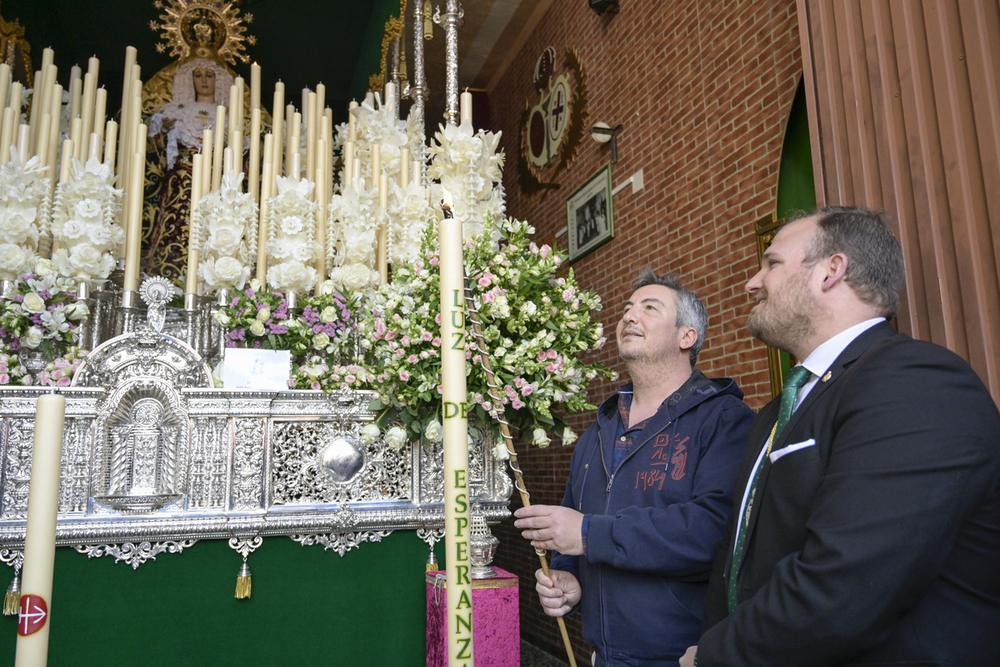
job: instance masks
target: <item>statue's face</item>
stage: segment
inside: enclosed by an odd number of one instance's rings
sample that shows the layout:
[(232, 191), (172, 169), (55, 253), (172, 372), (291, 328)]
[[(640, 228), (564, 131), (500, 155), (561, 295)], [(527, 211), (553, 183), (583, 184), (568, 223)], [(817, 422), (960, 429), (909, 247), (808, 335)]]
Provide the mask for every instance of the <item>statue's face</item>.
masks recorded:
[(216, 74), (212, 69), (206, 68), (198, 68), (193, 71), (193, 83), (197, 98), (202, 99), (206, 98), (210, 100), (214, 99), (216, 80)]

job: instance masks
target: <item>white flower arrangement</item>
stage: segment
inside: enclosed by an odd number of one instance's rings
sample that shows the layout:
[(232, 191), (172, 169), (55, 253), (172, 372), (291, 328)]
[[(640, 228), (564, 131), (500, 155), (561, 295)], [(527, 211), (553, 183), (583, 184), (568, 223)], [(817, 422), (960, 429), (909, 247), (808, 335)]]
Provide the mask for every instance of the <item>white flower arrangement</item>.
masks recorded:
[(315, 184), (307, 179), (297, 180), (293, 177), (276, 177), (278, 194), (269, 199), (267, 252), (268, 256), (267, 284), (273, 289), (294, 292), (300, 294), (306, 293), (314, 287), (319, 277), (313, 264), (320, 255), (321, 250), (315, 239), (315, 214), (319, 206), (311, 200)]
[(377, 204), (378, 188), (367, 188), (360, 179), (351, 187), (345, 188), (342, 194), (332, 195), (329, 207), (330, 219), (339, 222), (329, 226), (327, 256), (331, 258), (333, 266), (329, 275), (329, 281), (338, 291), (363, 292), (378, 285), (378, 272), (374, 269), (378, 227), (382, 215)]
[(502, 183), (503, 152), (498, 150), (501, 134), (482, 131), (474, 132), (470, 123), (459, 125), (441, 126), (429, 148), (433, 160), (427, 174), (431, 178), (440, 180), (441, 186), (447, 189), (452, 195), (454, 217), (462, 222), (464, 243), (471, 243), (483, 233), (484, 223), (487, 219), (502, 220), (505, 212), (504, 193)]
[(52, 264), (60, 275), (77, 281), (92, 283), (106, 279), (115, 267), (119, 250), (125, 239), (125, 233), (119, 222), (122, 200), (122, 190), (113, 187), (115, 176), (109, 163), (102, 163), (96, 158), (91, 158), (84, 164), (72, 157), (69, 180), (58, 185), (53, 208), (52, 223), (53, 239), (58, 248), (52, 253)]
[(250, 264), (256, 258), (257, 242), (257, 206), (249, 193), (242, 193), (241, 183), (244, 176), (231, 170), (224, 175), (220, 189), (207, 194), (197, 203), (195, 221), (196, 246), (201, 247), (201, 259), (198, 270), (199, 275), (210, 289), (243, 288), (250, 274)]
[(394, 183), (389, 201), (389, 215), (392, 222), (390, 230), (389, 247), (389, 260), (394, 266), (411, 265), (421, 257), (420, 248), (425, 229), (440, 215), (440, 210), (431, 205), (428, 190), (417, 181), (411, 181), (405, 190)]
[(49, 205), (50, 179), (42, 176), (41, 160), (36, 155), (23, 165), (16, 151), (10, 150), (11, 161), (0, 167), (0, 279), (12, 280), (31, 270), (36, 255), (40, 235), (47, 232), (48, 209)]

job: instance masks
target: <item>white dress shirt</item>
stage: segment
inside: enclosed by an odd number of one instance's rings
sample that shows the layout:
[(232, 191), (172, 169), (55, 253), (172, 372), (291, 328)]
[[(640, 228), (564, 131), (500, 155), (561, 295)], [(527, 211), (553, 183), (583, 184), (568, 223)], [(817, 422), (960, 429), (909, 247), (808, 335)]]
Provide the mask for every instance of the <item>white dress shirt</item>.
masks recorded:
[[(796, 409), (843, 351), (858, 337), (863, 333), (880, 322), (885, 321), (884, 317), (877, 317), (857, 324), (837, 334), (815, 348), (804, 361), (800, 364), (810, 371), (811, 377), (798, 391), (796, 403)], [(753, 479), (767, 452), (770, 438), (770, 433), (762, 447), (748, 479)], [(745, 512), (751, 485), (749, 483), (744, 491), (738, 516), (742, 517)], [(736, 544), (734, 539), (733, 549), (735, 553)]]

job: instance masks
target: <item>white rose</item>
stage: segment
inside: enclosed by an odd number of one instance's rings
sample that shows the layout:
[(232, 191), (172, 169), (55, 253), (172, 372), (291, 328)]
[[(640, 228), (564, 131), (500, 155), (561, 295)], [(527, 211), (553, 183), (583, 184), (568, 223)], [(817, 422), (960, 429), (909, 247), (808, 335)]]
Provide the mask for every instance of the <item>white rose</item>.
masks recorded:
[(326, 348), (330, 343), (330, 339), (328, 335), (324, 333), (319, 333), (314, 336), (312, 340), (312, 344), (314, 348), (318, 350), (322, 350)]
[(70, 249), (69, 256), (69, 264), (75, 271), (92, 275), (101, 273), (103, 254), (89, 243), (82, 243), (74, 246)]
[(34, 266), (34, 273), (41, 276), (45, 276), (54, 273), (54, 268), (53, 263), (48, 259), (39, 257), (35, 259)]
[(263, 282), (255, 278), (250, 280), (249, 284), (251, 289), (255, 292), (259, 292), (264, 286)]
[(262, 322), (266, 322), (271, 316), (271, 312), (269, 308), (265, 307), (257, 311), (256, 320)]
[(540, 427), (534, 429), (532, 443), (541, 448), (547, 447), (551, 442), (546, 430)]
[(0, 246), (0, 272), (5, 279), (13, 279), (19, 276), (24, 268), (28, 258), (27, 250), (18, 245), (11, 243), (2, 243)]
[(443, 432), (442, 425), (435, 419), (428, 423), (424, 432), (424, 436), (429, 440), (433, 442), (440, 442), (443, 438)]
[(19, 340), (22, 346), (34, 349), (40, 345), (43, 339), (43, 333), (38, 327), (30, 327), (25, 335)]
[(22, 303), (22, 307), (28, 312), (37, 314), (46, 311), (46, 306), (45, 302), (37, 293), (31, 292), (24, 296)]
[(394, 426), (387, 431), (385, 438), (387, 444), (397, 450), (401, 450), (406, 444), (408, 439), (406, 435), (406, 432), (402, 427)]
[(202, 266), (206, 282), (212, 287), (227, 287), (231, 286), (241, 288), (249, 274), (249, 268), (233, 257), (221, 257), (213, 262), (209, 261), (204, 262)]
[(578, 438), (578, 436), (574, 430), (567, 426), (563, 430), (561, 437), (562, 437), (563, 445), (566, 446), (573, 444)]
[(90, 311), (87, 305), (82, 302), (78, 302), (70, 307), (68, 313), (68, 317), (70, 320), (77, 321), (84, 319), (90, 315)]
[(509, 451), (507, 448), (505, 443), (500, 443), (495, 446), (492, 451), (493, 456), (496, 460), (505, 461), (510, 458)]
[(320, 315), (320, 320), (325, 323), (331, 323), (337, 320), (337, 309), (332, 306), (328, 306), (324, 308)]
[(239, 244), (241, 239), (239, 234), (228, 228), (221, 228), (212, 233), (210, 238), (209, 245), (219, 253), (217, 254), (227, 256), (235, 254), (239, 248)]
[(215, 311), (212, 316), (213, 321), (222, 326), (226, 325), (232, 320), (227, 314), (220, 310), (221, 311)]
[(381, 433), (380, 429), (376, 424), (370, 423), (361, 428), (361, 441), (369, 445), (376, 441)]
[(255, 320), (249, 328), (251, 334), (258, 337), (263, 336), (265, 332), (265, 328), (263, 323)]

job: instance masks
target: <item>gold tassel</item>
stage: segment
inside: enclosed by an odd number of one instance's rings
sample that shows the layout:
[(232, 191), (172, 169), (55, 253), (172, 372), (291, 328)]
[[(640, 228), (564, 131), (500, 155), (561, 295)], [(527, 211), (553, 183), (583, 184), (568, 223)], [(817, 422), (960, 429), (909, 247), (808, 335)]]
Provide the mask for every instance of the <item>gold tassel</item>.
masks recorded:
[(251, 589), (252, 585), (251, 578), (251, 572), (245, 559), (238, 575), (235, 596), (236, 599), (249, 599), (251, 596)]
[(436, 571), (441, 570), (437, 562), (433, 547), (431, 547), (429, 555), (426, 564), (426, 572)]
[(14, 616), (19, 614), (20, 586), (19, 571), (15, 570), (14, 576), (10, 584), (7, 589), (4, 600), (3, 613), (6, 616)]

